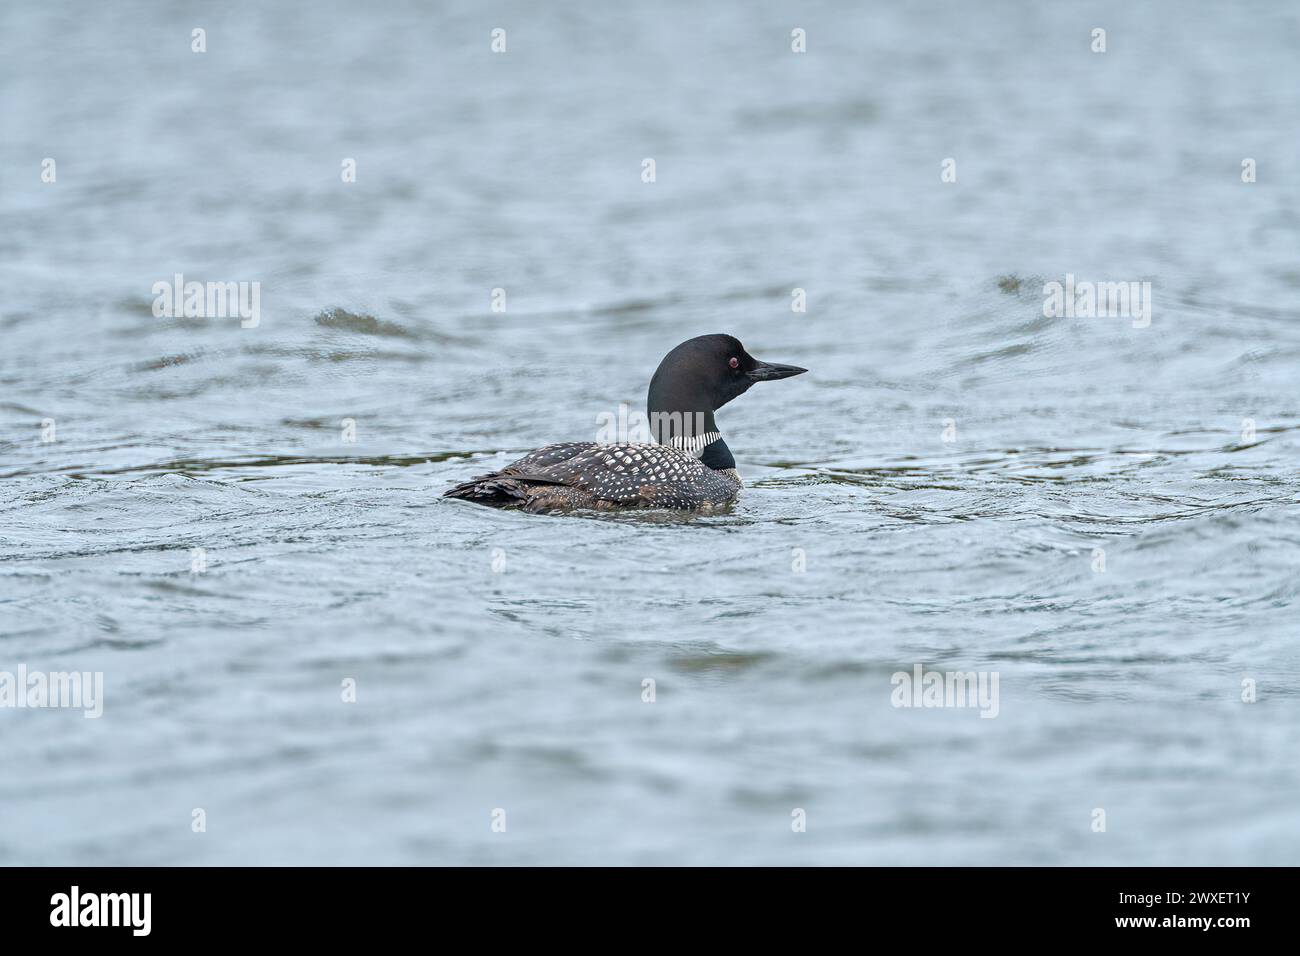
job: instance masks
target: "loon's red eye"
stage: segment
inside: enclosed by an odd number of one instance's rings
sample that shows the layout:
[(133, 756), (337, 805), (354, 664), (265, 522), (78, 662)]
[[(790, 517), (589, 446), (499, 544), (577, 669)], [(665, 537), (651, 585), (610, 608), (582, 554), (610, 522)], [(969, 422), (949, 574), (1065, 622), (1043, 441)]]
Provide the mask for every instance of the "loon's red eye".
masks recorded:
[(735, 369), (739, 367), (739, 361), (737, 357), (730, 357), (729, 364), (732, 369)]

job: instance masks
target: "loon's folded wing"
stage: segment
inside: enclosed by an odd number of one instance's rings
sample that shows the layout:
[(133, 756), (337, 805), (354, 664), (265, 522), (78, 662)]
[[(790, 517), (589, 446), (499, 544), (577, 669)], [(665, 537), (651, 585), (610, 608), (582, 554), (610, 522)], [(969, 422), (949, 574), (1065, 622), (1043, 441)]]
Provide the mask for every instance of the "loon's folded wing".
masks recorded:
[(524, 498), (523, 489), (510, 484), (502, 479), (518, 478), (521, 474), (540, 471), (566, 460), (593, 446), (592, 442), (572, 442), (548, 445), (534, 451), (498, 471), (477, 476), (444, 492), (442, 496), (461, 498), (491, 504), (502, 504), (517, 503)]

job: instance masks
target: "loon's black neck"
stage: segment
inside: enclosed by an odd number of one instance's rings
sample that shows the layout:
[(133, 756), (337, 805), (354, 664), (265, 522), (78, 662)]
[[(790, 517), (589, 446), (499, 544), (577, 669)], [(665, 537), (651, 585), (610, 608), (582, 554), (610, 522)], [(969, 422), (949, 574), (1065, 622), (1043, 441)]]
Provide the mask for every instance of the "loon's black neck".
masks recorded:
[(735, 460), (724, 440), (720, 437), (715, 441), (707, 446), (701, 456), (702, 463), (714, 470), (733, 470), (737, 467)]
[(700, 458), (703, 464), (714, 470), (734, 469), (736, 465), (733, 455), (719, 432), (712, 410), (688, 412), (656, 408), (652, 391), (652, 398), (648, 404), (652, 435), (658, 443), (681, 449)]

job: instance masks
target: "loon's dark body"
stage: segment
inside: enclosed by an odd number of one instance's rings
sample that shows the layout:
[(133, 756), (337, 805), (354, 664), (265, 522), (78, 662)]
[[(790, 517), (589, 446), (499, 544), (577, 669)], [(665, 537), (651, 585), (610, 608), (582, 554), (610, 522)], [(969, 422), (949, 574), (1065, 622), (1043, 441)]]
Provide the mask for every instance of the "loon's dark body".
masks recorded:
[(648, 402), (652, 431), (660, 444), (573, 442), (545, 446), (501, 469), (456, 486), (443, 494), (487, 505), (537, 511), (584, 509), (653, 508), (709, 512), (733, 503), (743, 485), (730, 452), (717, 429), (712, 413), (756, 382), (799, 375), (806, 369), (755, 361), (732, 336), (708, 334), (681, 344), (666, 356), (651, 381)]
[(673, 447), (648, 443), (601, 444), (592, 442), (553, 444), (533, 452), (497, 472), (481, 476), (447, 491), (445, 495), (497, 506), (517, 505), (528, 511), (628, 508), (640, 507), (708, 511), (732, 503), (743, 485), (735, 469), (713, 470), (692, 454)]

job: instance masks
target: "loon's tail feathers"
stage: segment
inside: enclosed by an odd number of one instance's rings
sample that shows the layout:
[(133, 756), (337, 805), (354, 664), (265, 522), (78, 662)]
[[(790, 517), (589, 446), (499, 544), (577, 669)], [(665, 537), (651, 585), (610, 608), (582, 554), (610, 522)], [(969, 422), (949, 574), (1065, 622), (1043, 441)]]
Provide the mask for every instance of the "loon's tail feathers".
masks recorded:
[(537, 510), (552, 506), (547, 491), (570, 492), (571, 489), (563, 488), (560, 482), (547, 476), (525, 475), (498, 472), (479, 476), (445, 491), (442, 496), (457, 498), (495, 507), (521, 506), (528, 510)]
[(491, 506), (502, 507), (521, 504), (527, 500), (528, 494), (524, 485), (517, 479), (496, 473), (479, 476), (445, 491), (442, 496), (464, 499)]

